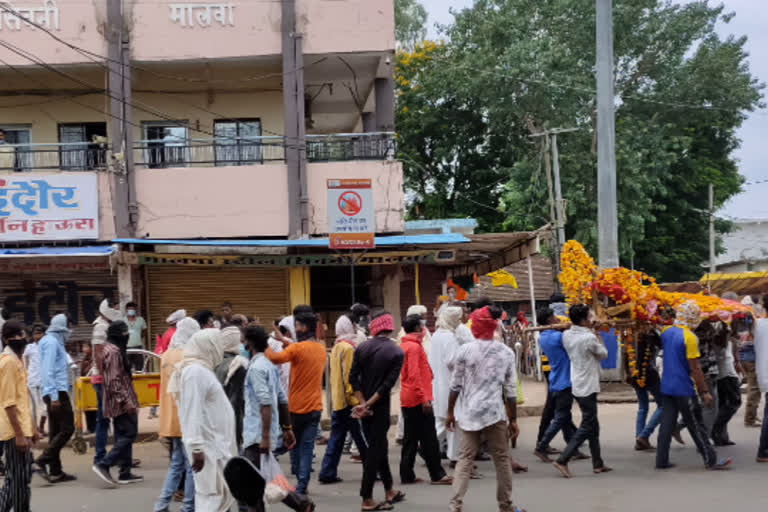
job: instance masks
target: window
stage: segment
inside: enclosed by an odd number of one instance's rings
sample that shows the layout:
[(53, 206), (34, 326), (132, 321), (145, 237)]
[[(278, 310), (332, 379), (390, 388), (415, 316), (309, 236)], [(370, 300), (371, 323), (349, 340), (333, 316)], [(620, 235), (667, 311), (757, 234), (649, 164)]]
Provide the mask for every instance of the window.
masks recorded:
[(144, 136), (144, 162), (151, 168), (158, 168), (181, 167), (186, 165), (187, 159), (188, 139), (186, 122), (173, 123), (157, 122), (144, 122), (143, 126)]
[(58, 125), (60, 148), (60, 165), (62, 169), (71, 170), (85, 170), (100, 169), (106, 167), (106, 154), (107, 148), (105, 143), (95, 142), (98, 137), (107, 137), (107, 123), (67, 123)]
[(263, 162), (263, 156), (261, 134), (261, 123), (259, 119), (235, 119), (233, 120), (216, 120), (214, 124), (215, 128), (215, 157), (217, 166), (238, 165), (244, 165)]
[(27, 125), (0, 125), (0, 127), (5, 133), (4, 143), (0, 143), (0, 170), (13, 170), (18, 171), (33, 169), (33, 155), (30, 151), (31, 131), (31, 127)]

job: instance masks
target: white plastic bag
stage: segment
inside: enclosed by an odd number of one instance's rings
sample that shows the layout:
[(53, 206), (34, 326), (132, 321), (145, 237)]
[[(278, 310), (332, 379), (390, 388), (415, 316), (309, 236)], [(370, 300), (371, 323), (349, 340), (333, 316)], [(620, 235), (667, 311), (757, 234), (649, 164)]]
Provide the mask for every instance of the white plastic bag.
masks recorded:
[(260, 472), (266, 483), (264, 497), (266, 503), (271, 504), (281, 503), (287, 497), (290, 492), (295, 490), (286, 478), (274, 454), (261, 454), (260, 465), (261, 465)]

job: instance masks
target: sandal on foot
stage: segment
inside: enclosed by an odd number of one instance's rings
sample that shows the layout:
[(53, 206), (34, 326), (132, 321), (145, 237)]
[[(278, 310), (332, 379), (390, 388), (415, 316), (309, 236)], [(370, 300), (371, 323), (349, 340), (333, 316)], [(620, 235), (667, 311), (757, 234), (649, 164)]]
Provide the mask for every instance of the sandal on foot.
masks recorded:
[(560, 464), (557, 462), (553, 462), (553, 466), (557, 469), (564, 478), (572, 478), (572, 476), (567, 466), (567, 465)]
[(733, 459), (728, 458), (724, 458), (719, 461), (715, 464), (707, 468), (708, 470), (716, 471), (729, 470)]
[(384, 501), (371, 508), (361, 507), (361, 511), (365, 512), (372, 511), (382, 511), (393, 510), (394, 506), (390, 502)]
[(452, 485), (453, 481), (452, 477), (447, 476), (437, 481), (431, 481), (430, 483), (431, 485), (440, 486)]
[(614, 471), (613, 470), (613, 468), (606, 466), (601, 466), (603, 467), (593, 469), (593, 473), (596, 474), (606, 473)]
[(393, 504), (399, 503), (405, 500), (406, 495), (405, 493), (401, 491), (397, 491), (395, 495), (390, 499), (387, 500), (388, 503)]

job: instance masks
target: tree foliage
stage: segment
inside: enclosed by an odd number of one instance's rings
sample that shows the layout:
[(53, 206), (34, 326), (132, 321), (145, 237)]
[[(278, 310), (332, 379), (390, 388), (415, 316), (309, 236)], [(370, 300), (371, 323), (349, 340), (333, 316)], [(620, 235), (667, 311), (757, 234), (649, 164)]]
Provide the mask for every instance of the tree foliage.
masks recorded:
[[(580, 240), (592, 253), (597, 254), (596, 105), (594, 72), (595, 52), (595, 0), (477, 0), (473, 8), (460, 12), (446, 34), (448, 43), (418, 45), (413, 52), (399, 52), (396, 69), (398, 141), (409, 193), (411, 217), (477, 217), (483, 230), (533, 230), (549, 221), (548, 189), (542, 152), (543, 138), (530, 138), (531, 134), (557, 127), (578, 127), (579, 131), (558, 136), (563, 194), (567, 204), (566, 236)], [(740, 191), (742, 181), (733, 153), (739, 143), (735, 133), (749, 111), (761, 106), (761, 85), (750, 75), (743, 38), (721, 38), (715, 31), (716, 23), (726, 24), (732, 16), (704, 1), (678, 5), (665, 0), (615, 0), (614, 7), (616, 86), (616, 140), (621, 260), (626, 266), (633, 255), (636, 267), (667, 280), (697, 279), (708, 256), (708, 183), (714, 183), (716, 208)], [(717, 229), (728, 230), (728, 224), (720, 222)]]
[(404, 49), (411, 50), (418, 44), (424, 40), (426, 36), (426, 24), (428, 16), (427, 12), (423, 5), (417, 0), (395, 0), (395, 15), (396, 37), (399, 45)]

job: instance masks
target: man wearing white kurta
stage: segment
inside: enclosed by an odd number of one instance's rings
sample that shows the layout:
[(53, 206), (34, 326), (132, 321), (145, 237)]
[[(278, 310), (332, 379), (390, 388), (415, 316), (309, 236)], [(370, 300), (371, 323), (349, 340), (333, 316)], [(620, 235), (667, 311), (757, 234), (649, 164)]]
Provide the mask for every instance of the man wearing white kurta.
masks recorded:
[(459, 343), (455, 334), (456, 329), (462, 323), (463, 311), (461, 307), (443, 305), (440, 309), (437, 325), (438, 329), (432, 338), (432, 344), (428, 359), (433, 372), (434, 407), (437, 437), (441, 440), (446, 438), (447, 444), (447, 454), (450, 461), (455, 463), (458, 459), (458, 448), (459, 443), (455, 442), (455, 433), (447, 430), (446, 425), (453, 361), (456, 353), (459, 348)]
[(168, 390), (177, 400), (184, 447), (191, 460), (195, 485), (195, 508), (197, 512), (226, 512), (235, 502), (223, 477), (223, 470), (227, 461), (237, 454), (235, 416), (229, 400), (212, 370), (223, 361), (223, 351), (220, 341), (220, 331), (216, 329), (205, 329), (193, 335), (184, 348), (184, 358), (171, 380)]

